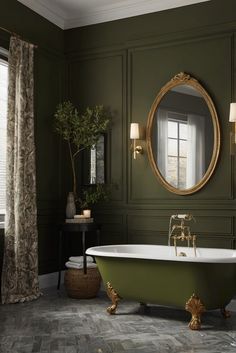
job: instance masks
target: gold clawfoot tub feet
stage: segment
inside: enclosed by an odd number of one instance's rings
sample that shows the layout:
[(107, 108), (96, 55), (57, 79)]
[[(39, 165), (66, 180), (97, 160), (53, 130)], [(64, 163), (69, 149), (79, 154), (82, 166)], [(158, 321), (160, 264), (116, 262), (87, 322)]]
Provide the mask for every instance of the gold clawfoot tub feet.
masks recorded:
[(118, 302), (121, 299), (117, 292), (114, 290), (110, 282), (107, 282), (107, 294), (110, 299), (111, 299), (112, 303), (112, 305), (107, 308), (107, 312), (110, 314), (115, 314), (117, 308)]
[(221, 310), (221, 312), (222, 316), (226, 319), (231, 317), (231, 315), (230, 311), (229, 311), (224, 308), (219, 309)]
[(188, 325), (190, 329), (195, 330), (199, 330), (201, 327), (201, 314), (205, 311), (205, 307), (202, 303), (200, 299), (194, 294), (193, 294), (190, 299), (186, 302), (185, 309), (191, 313), (192, 315), (191, 321), (190, 321), (189, 325)]

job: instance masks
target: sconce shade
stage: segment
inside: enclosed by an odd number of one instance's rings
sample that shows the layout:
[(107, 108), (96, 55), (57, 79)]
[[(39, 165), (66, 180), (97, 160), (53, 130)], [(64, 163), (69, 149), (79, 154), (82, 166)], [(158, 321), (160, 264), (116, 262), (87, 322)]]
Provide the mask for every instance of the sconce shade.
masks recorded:
[(137, 123), (131, 123), (130, 126), (130, 139), (139, 139), (140, 135), (139, 134), (139, 124)]
[(230, 110), (229, 121), (232, 122), (236, 122), (236, 103), (230, 103)]

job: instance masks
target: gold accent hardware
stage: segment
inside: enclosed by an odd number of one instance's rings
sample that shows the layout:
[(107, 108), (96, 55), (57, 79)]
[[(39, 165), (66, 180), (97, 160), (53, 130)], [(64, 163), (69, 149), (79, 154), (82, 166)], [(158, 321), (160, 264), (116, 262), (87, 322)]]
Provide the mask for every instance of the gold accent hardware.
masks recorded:
[(135, 139), (132, 145), (131, 143), (130, 149), (133, 155), (133, 158), (136, 159), (136, 154), (143, 154), (143, 147), (139, 145), (137, 147), (136, 145), (136, 141)]
[[(221, 139), (220, 138), (220, 127), (218, 117), (215, 106), (210, 96), (200, 82), (188, 74), (180, 72), (171, 79), (161, 88), (154, 101), (149, 112), (146, 130), (146, 139), (148, 156), (153, 172), (160, 182), (162, 186), (171, 192), (180, 195), (185, 195), (192, 194), (200, 190), (208, 181), (212, 175), (216, 167), (219, 155)], [(157, 163), (155, 155), (157, 150), (153, 146), (152, 138), (154, 129), (156, 128), (156, 121), (157, 111), (164, 97), (173, 89), (182, 85), (190, 86), (200, 94), (204, 100), (209, 110), (210, 115), (213, 128), (214, 143), (210, 162), (208, 167), (203, 176), (195, 185), (187, 189), (182, 189), (174, 186), (168, 182), (161, 172)]]
[(113, 288), (110, 282), (107, 282), (107, 294), (110, 299), (111, 299), (112, 303), (112, 305), (107, 308), (107, 312), (110, 314), (115, 314), (117, 308), (118, 302), (121, 298), (118, 294)]
[(132, 140), (131, 149), (131, 150), (133, 154), (133, 158), (136, 159), (136, 155), (138, 154), (142, 154), (143, 153), (143, 149), (142, 146), (138, 145), (137, 144), (137, 140), (139, 140), (141, 139), (140, 128), (139, 123), (131, 123), (130, 128), (130, 139)]
[(226, 319), (231, 317), (231, 315), (230, 311), (229, 311), (224, 308), (222, 308), (221, 311), (222, 316)]
[(136, 140), (133, 140), (133, 144), (131, 144), (130, 149), (131, 150), (133, 154), (133, 158), (136, 159), (136, 154), (143, 154), (143, 147), (139, 145), (137, 147), (136, 144)]
[(142, 146), (136, 146), (134, 151), (138, 154), (142, 154), (143, 153), (143, 149)]
[[(172, 215), (170, 218), (169, 228), (168, 245), (171, 245), (171, 239), (173, 239), (175, 250), (175, 256), (187, 256), (186, 253), (182, 252), (178, 255), (177, 248), (177, 242), (178, 240), (182, 241), (182, 243), (185, 239), (187, 242), (188, 247), (190, 247), (190, 242), (192, 242), (192, 244), (194, 251), (194, 255), (196, 258), (196, 235), (191, 235), (190, 228), (190, 226), (186, 226), (184, 222), (193, 220), (195, 221), (194, 217), (190, 214), (187, 214), (183, 215)], [(172, 224), (172, 220), (174, 220), (181, 223), (171, 225)]]
[(193, 330), (199, 330), (201, 327), (201, 314), (206, 311), (205, 307), (200, 300), (194, 293), (189, 300), (186, 303), (185, 307), (186, 311), (190, 312), (192, 315), (191, 321), (189, 323), (189, 328)]
[(181, 251), (178, 255), (177, 246), (177, 240), (181, 240), (182, 241), (187, 240), (188, 244), (188, 247), (190, 247), (190, 241), (192, 241), (192, 245), (194, 250), (194, 255), (196, 258), (196, 235), (190, 235), (182, 237), (184, 236), (180, 235), (182, 236), (173, 235), (175, 236), (171, 236), (171, 239), (173, 239), (175, 250), (175, 256), (187, 256), (186, 253), (182, 252)]
[(190, 80), (191, 80), (191, 79), (195, 81), (196, 83), (197, 81), (197, 80), (193, 78), (191, 78), (191, 76), (190, 75), (183, 72), (181, 72), (179, 73), (172, 78), (171, 81), (175, 81), (174, 82), (176, 81), (181, 83), (185, 83)]

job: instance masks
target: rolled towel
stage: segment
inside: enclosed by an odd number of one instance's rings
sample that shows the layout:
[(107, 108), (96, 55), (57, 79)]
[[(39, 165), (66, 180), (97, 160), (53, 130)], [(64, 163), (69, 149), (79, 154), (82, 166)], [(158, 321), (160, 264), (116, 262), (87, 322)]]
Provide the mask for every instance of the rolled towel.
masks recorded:
[[(77, 263), (69, 261), (65, 263), (65, 265), (67, 268), (82, 269), (83, 269), (83, 264), (81, 263)], [(94, 263), (87, 263), (87, 268), (95, 268), (98, 266)]]
[[(70, 258), (69, 256), (69, 261), (77, 263), (83, 263), (83, 256), (71, 256)], [(94, 262), (93, 257), (89, 256), (86, 256), (86, 259), (87, 263), (92, 263)]]

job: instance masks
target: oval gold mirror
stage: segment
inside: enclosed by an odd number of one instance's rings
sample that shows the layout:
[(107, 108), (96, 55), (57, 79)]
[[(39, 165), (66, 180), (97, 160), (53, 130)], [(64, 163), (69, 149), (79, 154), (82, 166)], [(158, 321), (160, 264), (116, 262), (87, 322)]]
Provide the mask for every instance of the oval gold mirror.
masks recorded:
[(147, 125), (147, 142), (148, 154), (151, 165), (154, 172), (159, 179), (162, 185), (172, 192), (181, 195), (191, 194), (199, 190), (204, 186), (211, 176), (215, 168), (219, 154), (220, 146), (220, 129), (217, 114), (212, 100), (206, 91), (198, 81), (189, 75), (182, 72), (175, 76), (161, 89), (152, 106), (149, 115)]

